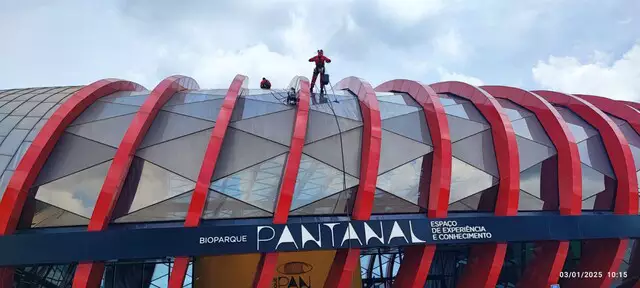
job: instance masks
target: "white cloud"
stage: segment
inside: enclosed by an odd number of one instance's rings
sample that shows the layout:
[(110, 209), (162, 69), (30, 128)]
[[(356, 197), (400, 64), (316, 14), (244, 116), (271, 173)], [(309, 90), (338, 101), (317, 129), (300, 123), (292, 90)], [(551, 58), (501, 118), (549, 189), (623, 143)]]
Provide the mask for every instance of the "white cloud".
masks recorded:
[(464, 45), (460, 35), (457, 31), (453, 29), (449, 29), (446, 33), (441, 34), (435, 38), (432, 43), (436, 56), (446, 57), (448, 60), (457, 61), (462, 61), (465, 59), (468, 52)]
[(428, 17), (440, 13), (445, 7), (445, 0), (377, 0), (376, 3), (380, 14), (391, 21), (404, 26), (409, 26), (417, 23)]
[(583, 94), (590, 94), (624, 100), (640, 100), (640, 43), (637, 43), (619, 59), (610, 64), (610, 56), (597, 51), (589, 62), (583, 63), (573, 57), (562, 57), (550, 56), (547, 61), (539, 61), (532, 70), (534, 80), (544, 88), (570, 93)]
[(467, 83), (475, 86), (479, 86), (484, 85), (484, 82), (480, 79), (475, 77), (448, 71), (442, 68), (438, 68), (438, 72), (440, 76), (440, 81), (459, 81)]

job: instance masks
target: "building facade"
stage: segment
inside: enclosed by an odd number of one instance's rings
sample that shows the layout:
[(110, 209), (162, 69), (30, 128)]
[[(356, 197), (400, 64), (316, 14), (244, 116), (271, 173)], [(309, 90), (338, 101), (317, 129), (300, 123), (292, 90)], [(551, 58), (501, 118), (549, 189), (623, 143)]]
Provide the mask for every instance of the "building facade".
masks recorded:
[[(550, 91), (528, 91), (506, 86), (473, 86), (459, 82), (444, 82), (427, 85), (407, 80), (391, 80), (375, 87), (360, 78), (345, 78), (325, 95), (310, 92), (307, 78), (295, 77), (287, 89), (247, 89), (248, 79), (240, 74), (220, 89), (201, 89), (193, 78), (172, 75), (150, 90), (128, 80), (106, 79), (82, 86), (0, 90), (0, 287), (477, 287), (616, 287), (639, 287), (640, 257), (633, 240), (640, 236), (637, 175), (640, 170), (640, 104), (587, 95), (573, 95)], [(290, 89), (296, 91), (298, 105), (286, 105)]]

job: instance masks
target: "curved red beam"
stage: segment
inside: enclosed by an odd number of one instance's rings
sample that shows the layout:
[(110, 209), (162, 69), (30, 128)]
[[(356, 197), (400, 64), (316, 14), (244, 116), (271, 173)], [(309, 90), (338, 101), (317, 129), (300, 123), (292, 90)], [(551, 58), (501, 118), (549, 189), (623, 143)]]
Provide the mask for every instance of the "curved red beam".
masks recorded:
[[(372, 211), (381, 151), (381, 119), (379, 105), (376, 95), (372, 87), (368, 82), (352, 76), (344, 79), (337, 83), (336, 89), (341, 90), (348, 90), (357, 96), (364, 124), (363, 130), (361, 152), (360, 180), (351, 217), (354, 220), (369, 220)], [(337, 251), (333, 261), (324, 287), (350, 287), (354, 273), (358, 269), (358, 265), (360, 254), (360, 248), (351, 248), (349, 249), (342, 249)]]
[[(305, 78), (299, 78), (299, 82), (297, 86), (299, 90), (298, 94), (299, 100), (297, 108), (294, 130), (292, 135), (290, 149), (285, 166), (282, 182), (275, 209), (273, 221), (274, 224), (286, 224), (288, 218), (297, 178), (306, 135), (310, 104), (309, 81)], [(276, 268), (278, 257), (278, 252), (262, 254), (254, 280), (253, 287), (271, 287)]]
[[(448, 202), (451, 183), (452, 159), (452, 149), (447, 118), (443, 107), (435, 91), (430, 87), (415, 81), (407, 80), (391, 80), (376, 87), (374, 91), (387, 92), (401, 92), (406, 93), (422, 106), (429, 130), (433, 145), (433, 159), (430, 169), (431, 173), (428, 191), (421, 190), (419, 194), (426, 196), (419, 198), (428, 199), (428, 218), (443, 218), (447, 216)], [(406, 246), (404, 256), (394, 283), (394, 287), (424, 287), (435, 251), (436, 245)]]
[[(478, 109), (490, 124), (499, 174), (499, 181), (498, 193), (494, 212), (496, 216), (510, 216), (517, 215), (519, 191), (519, 158), (515, 133), (508, 118), (499, 103), (488, 93), (481, 89), (465, 83), (453, 81), (449, 81), (429, 85), (438, 93), (451, 93), (471, 101)], [(507, 243), (487, 243), (487, 244), (472, 245), (467, 266), (457, 287), (495, 287), (503, 264)]]
[[(66, 129), (84, 110), (100, 98), (119, 91), (137, 91), (144, 90), (144, 87), (129, 81), (114, 79), (103, 79), (82, 88), (76, 92), (56, 110), (37, 135), (21, 160), (7, 187), (0, 203), (0, 236), (11, 234), (15, 231), (18, 222), (29, 191), (55, 145)], [(13, 280), (13, 268), (0, 268), (0, 287), (11, 287)]]
[[(626, 139), (615, 123), (601, 111), (592, 104), (585, 100), (571, 95), (550, 91), (532, 91), (551, 103), (564, 106), (571, 110), (598, 130), (601, 136), (617, 180), (617, 188), (615, 194), (614, 214), (621, 214), (632, 215), (638, 213), (638, 202), (637, 181), (633, 159), (630, 148)], [(579, 271), (604, 271), (616, 272), (622, 260), (622, 256), (629, 240), (613, 239), (605, 239), (603, 240), (593, 240), (585, 241), (582, 258), (580, 262)], [(605, 287), (610, 285), (613, 279), (606, 277), (587, 279), (567, 279), (564, 286), (571, 287)]]
[[(233, 80), (226, 94), (222, 105), (216, 119), (216, 123), (213, 129), (209, 140), (193, 194), (190, 203), (186, 217), (184, 227), (195, 227), (199, 226), (203, 212), (205, 208), (210, 185), (226, 132), (229, 125), (234, 108), (242, 89), (247, 87), (248, 83), (248, 77), (238, 74)], [(169, 279), (169, 288), (182, 287), (189, 263), (189, 258), (184, 255), (180, 255), (181, 257), (175, 257), (174, 264)]]
[[(136, 151), (162, 106), (177, 92), (190, 89), (199, 89), (198, 84), (191, 78), (185, 76), (175, 75), (167, 78), (160, 82), (152, 91), (134, 117), (124, 136), (117, 150), (106, 176), (100, 192), (88, 226), (88, 231), (101, 231), (107, 228), (111, 220), (112, 214)], [(98, 287), (104, 272), (104, 263), (89, 263), (79, 263), (74, 274), (73, 286), (77, 288), (84, 287)]]
[[(552, 105), (541, 97), (533, 93), (515, 87), (499, 86), (482, 86), (481, 88), (496, 98), (507, 99), (533, 112), (556, 148), (558, 160), (557, 174), (558, 172), (559, 209), (561, 215), (579, 215), (581, 211), (582, 179), (581, 172), (581, 163), (577, 145), (574, 138), (562, 117)], [(536, 243), (538, 252), (532, 262), (528, 264), (519, 282), (519, 287), (525, 288), (544, 287), (549, 287), (557, 282), (567, 254), (569, 246), (569, 241), (544, 241)]]

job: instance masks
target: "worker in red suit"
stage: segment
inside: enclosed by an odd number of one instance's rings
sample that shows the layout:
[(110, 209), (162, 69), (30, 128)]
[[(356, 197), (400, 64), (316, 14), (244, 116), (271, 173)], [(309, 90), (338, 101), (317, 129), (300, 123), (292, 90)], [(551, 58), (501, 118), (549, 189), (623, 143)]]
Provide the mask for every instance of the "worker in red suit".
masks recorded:
[(260, 88), (263, 89), (267, 89), (267, 90), (271, 88), (271, 84), (270, 81), (263, 77), (261, 82), (260, 83)]
[[(324, 76), (325, 67), (325, 63), (331, 63), (331, 61), (328, 57), (324, 56), (322, 48), (321, 50), (317, 50), (317, 55), (309, 59), (309, 62), (315, 62), (315, 67), (313, 71), (313, 74), (310, 89), (312, 93), (317, 78), (319, 74)], [(321, 80), (321, 93), (324, 93), (324, 85), (322, 85), (322, 78)]]

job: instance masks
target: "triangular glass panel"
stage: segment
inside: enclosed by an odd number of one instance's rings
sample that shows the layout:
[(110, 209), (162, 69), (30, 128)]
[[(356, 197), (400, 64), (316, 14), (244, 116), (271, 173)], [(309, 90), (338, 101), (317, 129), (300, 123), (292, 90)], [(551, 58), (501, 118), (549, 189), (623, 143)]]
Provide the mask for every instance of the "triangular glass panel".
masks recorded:
[(52, 227), (79, 226), (88, 225), (89, 219), (62, 209), (47, 203), (35, 199), (35, 209), (31, 223), (31, 228)]
[(363, 123), (350, 119), (342, 117), (338, 117), (320, 112), (311, 110), (309, 112), (309, 116), (305, 141), (305, 144), (314, 142), (337, 134), (363, 125)]
[(284, 104), (278, 104), (262, 101), (252, 100), (241, 97), (237, 99), (231, 118), (231, 122), (233, 122), (259, 116), (286, 110), (293, 109), (292, 106), (282, 105)]
[(280, 104), (284, 104), (285, 101), (287, 97), (286, 92), (283, 96), (279, 93), (270, 92), (272, 93), (270, 93), (253, 95), (247, 95), (242, 97), (249, 100), (263, 101)]
[(55, 146), (52, 152), (45, 163), (34, 184), (36, 186), (52, 181), (109, 160), (115, 156), (116, 149), (69, 133), (64, 133)]
[(210, 139), (211, 133), (211, 128), (203, 131), (151, 146), (137, 151), (135, 155), (158, 165), (175, 173), (181, 175), (194, 181), (197, 181), (204, 155)]
[(286, 153), (279, 156), (275, 157), (216, 181), (209, 186), (214, 190), (269, 212), (273, 212), (275, 201), (278, 196), (284, 165), (288, 154)]
[(296, 120), (296, 109), (292, 109), (283, 111), (238, 121), (230, 124), (230, 126), (235, 128), (287, 146), (290, 146), (294, 124)]
[(416, 213), (420, 211), (420, 207), (390, 193), (377, 189), (376, 188), (372, 210), (372, 214), (388, 214), (411, 213)]
[(388, 131), (382, 129), (382, 139), (379, 168), (377, 174), (381, 174), (419, 157), (427, 154), (434, 150), (432, 147), (424, 144)]
[(520, 191), (519, 196), (518, 207), (518, 211), (541, 211), (545, 210), (544, 208), (545, 202), (540, 199), (533, 196), (521, 190)]
[(202, 219), (213, 219), (236, 218), (272, 217), (271, 213), (224, 195), (210, 189)]
[(455, 116), (447, 115), (448, 124), (451, 141), (453, 143), (479, 133), (486, 130), (490, 129), (490, 125), (472, 121)]
[(597, 134), (597, 131), (589, 124), (573, 112), (563, 107), (555, 107), (566, 123), (571, 131), (574, 138), (577, 143)]
[(111, 164), (111, 160), (99, 165), (86, 169), (76, 173), (39, 186), (35, 198), (38, 200), (45, 202), (87, 218), (91, 217), (95, 205), (109, 168)]
[(629, 124), (625, 124), (619, 127), (623, 133), (628, 142), (632, 152), (636, 169), (636, 170), (640, 170), (640, 136)]
[(337, 193), (325, 198), (321, 199), (290, 212), (290, 216), (317, 215), (346, 215), (351, 214), (354, 198), (357, 192), (358, 186), (356, 186), (341, 192)]
[(194, 94), (191, 90), (190, 92), (181, 92), (174, 94), (168, 102), (163, 106), (165, 107), (169, 106), (180, 105), (190, 103), (203, 102), (212, 100), (223, 99), (225, 96), (226, 92), (222, 94), (208, 94), (199, 92)]
[(215, 100), (193, 103), (177, 105), (168, 106), (164, 106), (161, 110), (169, 111), (174, 113), (183, 115), (215, 122), (217, 119), (222, 104), (224, 99)]
[(132, 97), (147, 96), (151, 93), (148, 91), (118, 91), (107, 96), (100, 98), (99, 101), (102, 101), (111, 102), (114, 100), (123, 98), (128, 97)]
[(449, 203), (453, 203), (493, 186), (494, 182), (494, 177), (454, 157), (452, 160), (452, 166), (451, 185)]
[(476, 210), (472, 208), (462, 203), (463, 202), (458, 201), (458, 202), (453, 203), (448, 206), (448, 211), (453, 212), (471, 211), (475, 211)]
[(542, 181), (541, 177), (542, 169), (542, 163), (538, 163), (524, 171), (520, 172), (520, 189), (536, 197), (541, 197), (541, 187)]
[(584, 164), (581, 164), (582, 176), (582, 185), (583, 189), (582, 194), (582, 200), (586, 199), (592, 196), (605, 190), (605, 176), (599, 172)]
[(137, 223), (148, 222), (169, 221), (184, 220), (188, 211), (193, 192), (188, 192), (183, 194), (166, 200), (146, 208), (144, 208), (119, 218), (114, 222), (118, 223)]
[(536, 117), (528, 117), (515, 121), (511, 122), (514, 131), (517, 135), (549, 147), (555, 147), (549, 138), (547, 134), (544, 129), (539, 122)]
[(409, 114), (413, 112), (422, 111), (421, 107), (403, 105), (387, 102), (379, 102), (379, 106), (381, 118), (383, 120), (403, 115)]
[(164, 111), (160, 110), (148, 131), (138, 149), (142, 149), (146, 147), (177, 138), (183, 136), (214, 127), (214, 122), (208, 121)]
[(532, 113), (528, 110), (516, 104), (509, 100), (505, 99), (496, 99), (502, 107), (504, 112), (506, 113), (510, 121), (515, 121), (524, 118), (528, 117), (533, 116), (533, 113)]
[(98, 101), (88, 107), (83, 113), (74, 120), (70, 126), (82, 124), (114, 117), (135, 113), (139, 110), (139, 107), (128, 105), (124, 105), (113, 103)]
[(359, 181), (355, 178), (315, 159), (303, 153), (296, 181), (296, 184), (292, 201), (291, 210), (296, 210), (296, 209), (351, 187), (358, 185)]
[(486, 124), (488, 123), (484, 117), (472, 103), (466, 103), (464, 104), (460, 104), (448, 106), (444, 106), (445, 113), (449, 115), (455, 116), (480, 123)]
[(415, 101), (411, 96), (406, 93), (383, 92), (376, 92), (377, 99), (382, 102), (386, 102), (398, 104), (403, 105), (418, 107), (422, 108), (422, 106)]
[(437, 94), (442, 105), (445, 106), (455, 105), (459, 104), (470, 103), (470, 101), (466, 99), (456, 96), (452, 94), (444, 93), (440, 93), (442, 94)]
[(626, 121), (622, 119), (607, 113), (606, 115), (618, 126), (622, 126), (628, 123)]
[(414, 140), (431, 146), (433, 145), (431, 140), (429, 128), (427, 124), (424, 112), (421, 110), (419, 111), (408, 114), (386, 119), (382, 121), (382, 128), (384, 129)]
[(609, 160), (608, 155), (600, 136), (594, 136), (577, 144), (580, 156), (581, 162), (602, 173), (612, 178), (616, 178), (612, 168)]
[(92, 122), (69, 127), (66, 131), (70, 133), (108, 145), (115, 148), (119, 147), (121, 141), (131, 122), (136, 114), (127, 114), (129, 115), (120, 116)]
[(477, 168), (490, 174), (497, 177), (499, 177), (492, 135), (490, 130), (485, 131), (466, 138), (452, 144), (452, 154), (457, 158), (472, 165)]
[(100, 99), (100, 101), (113, 103), (125, 105), (140, 106), (142, 106), (148, 97), (150, 95), (148, 94), (144, 95), (132, 96), (124, 96), (106, 99)]
[(328, 101), (325, 103), (316, 104), (309, 107), (312, 110), (323, 112), (332, 116), (338, 116), (358, 121), (362, 121), (362, 116), (359, 104), (359, 100), (355, 99), (351, 100), (340, 100), (336, 103), (335, 101)]
[[(308, 155), (313, 157), (339, 170), (347, 170), (346, 172), (355, 177), (359, 177), (361, 137), (362, 131), (360, 127), (349, 131), (338, 134), (304, 146), (303, 152)], [(349, 157), (346, 162), (343, 163), (343, 157)]]
[[(419, 206), (420, 193), (429, 193), (429, 187), (420, 187), (421, 182), (425, 183), (423, 177), (429, 178), (432, 175), (422, 175), (423, 167), (423, 161), (425, 157), (431, 158), (427, 156), (422, 156), (407, 163), (378, 176), (377, 185), (379, 188), (414, 204)], [(431, 167), (425, 167), (424, 171), (430, 171)], [(426, 164), (430, 166), (431, 164), (428, 158)]]
[(613, 195), (606, 193), (599, 193), (592, 196), (582, 201), (582, 210), (601, 211), (611, 211), (613, 208)]
[(537, 143), (522, 137), (516, 136), (517, 145), (519, 154), (520, 171), (524, 171), (532, 166), (545, 160), (546, 159), (551, 157), (556, 154), (555, 148), (543, 145)]
[(480, 192), (474, 194), (466, 198), (460, 200), (461, 203), (465, 205), (474, 209), (474, 211), (485, 212), (493, 211), (494, 209), (497, 198), (498, 188), (498, 184), (488, 188)]
[(127, 214), (130, 214), (134, 212), (187, 192), (195, 188), (195, 182), (189, 180), (149, 162), (145, 161), (141, 165), (141, 173), (137, 184), (136, 191)]
[(216, 165), (212, 181), (217, 180), (254, 165), (289, 151), (288, 147), (250, 134), (231, 127), (228, 127)]

